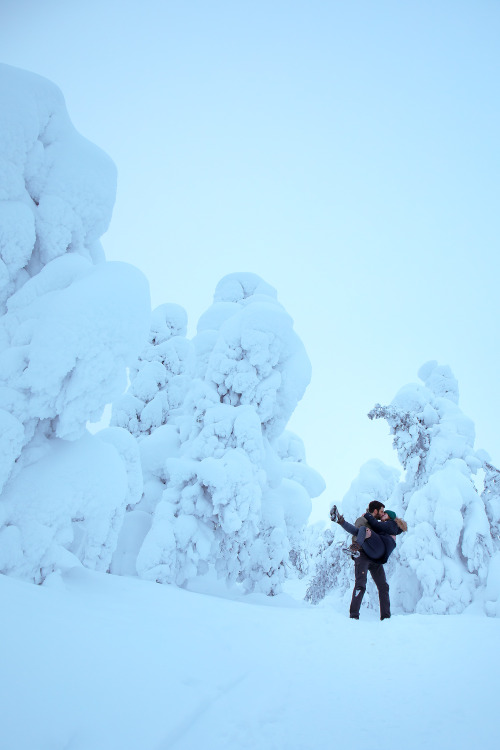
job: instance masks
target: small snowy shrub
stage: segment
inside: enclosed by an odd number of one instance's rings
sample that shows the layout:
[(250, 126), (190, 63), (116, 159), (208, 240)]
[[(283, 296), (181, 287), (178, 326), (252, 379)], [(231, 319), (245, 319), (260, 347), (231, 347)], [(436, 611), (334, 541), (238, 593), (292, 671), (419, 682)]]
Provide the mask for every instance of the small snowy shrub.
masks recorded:
[(500, 471), (488, 461), (485, 461), (483, 465), (484, 473), (484, 489), (481, 497), (484, 503), (492, 534), (495, 550), (500, 550)]

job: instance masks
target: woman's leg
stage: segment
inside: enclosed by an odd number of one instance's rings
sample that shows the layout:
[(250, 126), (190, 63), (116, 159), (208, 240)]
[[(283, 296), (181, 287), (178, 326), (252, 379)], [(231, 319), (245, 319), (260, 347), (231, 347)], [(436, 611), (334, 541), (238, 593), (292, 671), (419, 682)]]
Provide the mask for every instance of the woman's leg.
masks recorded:
[(342, 528), (356, 537), (356, 541), (363, 549), (372, 560), (376, 560), (382, 557), (385, 553), (385, 546), (379, 534), (372, 531), (370, 537), (366, 539), (367, 526), (362, 526), (359, 528), (345, 521), (340, 524)]
[(340, 524), (342, 528), (356, 537), (356, 542), (361, 546), (364, 544), (367, 528), (366, 526), (357, 527), (345, 521)]
[(382, 540), (380, 535), (372, 531), (371, 536), (365, 540), (363, 545), (363, 549), (366, 553), (372, 560), (376, 560), (383, 557), (385, 553), (385, 546)]
[(359, 527), (356, 539), (356, 543), (362, 546), (365, 541), (366, 534), (368, 530), (368, 526), (362, 526), (360, 527)]

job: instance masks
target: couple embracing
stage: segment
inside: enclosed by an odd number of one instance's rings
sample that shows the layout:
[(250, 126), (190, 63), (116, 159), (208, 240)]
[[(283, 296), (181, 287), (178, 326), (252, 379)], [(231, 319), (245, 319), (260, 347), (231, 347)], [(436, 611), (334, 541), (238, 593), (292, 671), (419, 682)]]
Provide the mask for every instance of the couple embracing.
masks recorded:
[(369, 571), (378, 589), (380, 605), (380, 620), (388, 619), (391, 615), (390, 609), (389, 586), (386, 579), (384, 565), (396, 546), (396, 537), (407, 530), (406, 522), (402, 519), (398, 518), (393, 511), (386, 511), (383, 503), (376, 501), (371, 501), (368, 506), (367, 512), (355, 521), (355, 525), (347, 523), (334, 504), (330, 512), (331, 520), (342, 526), (345, 530), (353, 535), (353, 542), (347, 550), (355, 560), (355, 583), (350, 608), (350, 618), (359, 619), (361, 603), (366, 589), (367, 575)]

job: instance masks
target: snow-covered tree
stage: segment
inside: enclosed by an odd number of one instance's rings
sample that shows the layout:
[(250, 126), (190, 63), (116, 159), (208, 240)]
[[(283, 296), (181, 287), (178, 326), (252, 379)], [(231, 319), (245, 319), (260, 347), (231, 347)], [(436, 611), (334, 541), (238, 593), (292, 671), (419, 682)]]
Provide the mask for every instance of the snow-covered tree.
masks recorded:
[(492, 550), (492, 536), (484, 502), (476, 491), (473, 476), (482, 463), (474, 450), (474, 425), (458, 408), (458, 385), (449, 367), (443, 367), (432, 361), (423, 365), (418, 374), (423, 384), (411, 384), (401, 389), (388, 407), (376, 406), (368, 417), (387, 419), (401, 463), (406, 470), (405, 480), (397, 487), (391, 502), (397, 512), (404, 513), (409, 532), (398, 540), (399, 562), (391, 586), (391, 598), (407, 612), (459, 613), (472, 601), (477, 589), (485, 584)]
[[(394, 405), (381, 406), (378, 403), (368, 415), (370, 419), (384, 418), (388, 423), (394, 436), (393, 443), (401, 463), (406, 472), (406, 480), (402, 495), (402, 502), (404, 507), (405, 503), (406, 486), (411, 493), (418, 486), (426, 480), (426, 460), (430, 443), (430, 428), (433, 424), (434, 412), (427, 411), (428, 422), (426, 422), (426, 416), (423, 412), (407, 410), (407, 404), (402, 407)], [(420, 386), (416, 386), (417, 390), (420, 396)]]
[(484, 487), (481, 497), (485, 505), (487, 517), (491, 527), (493, 554), (489, 566), (484, 599), (485, 612), (490, 616), (500, 616), (500, 471), (490, 463), (489, 457), (483, 461), (484, 479)]
[(350, 569), (347, 556), (342, 552), (343, 542), (337, 539), (333, 529), (325, 529), (319, 538), (315, 540), (314, 550), (315, 568), (304, 597), (307, 602), (317, 605), (332, 591), (345, 593), (348, 587)]
[(164, 463), (166, 486), (154, 510), (152, 524), (137, 558), (137, 568), (140, 575), (157, 581), (181, 584), (214, 566), (219, 576), (242, 583), (247, 591), (258, 590), (270, 594), (278, 591), (285, 577), (290, 555), (310, 512), (311, 497), (318, 495), (325, 486), (320, 476), (306, 465), (302, 441), (284, 430), (310, 379), (310, 364), (301, 341), (293, 330), (293, 322), (276, 299), (276, 291), (254, 274), (241, 273), (228, 275), (217, 285), (213, 305), (200, 319), (194, 345), (197, 357), (194, 379), (176, 421), (180, 442), (178, 455), (167, 457)]
[(484, 489), (481, 497), (484, 502), (494, 542), (494, 546), (496, 550), (500, 549), (500, 471), (487, 460), (483, 462), (484, 476)]
[(125, 390), (127, 366), (136, 356), (145, 335), (149, 313), (149, 287), (141, 273), (125, 263), (106, 263), (99, 239), (109, 224), (115, 193), (116, 171), (110, 159), (76, 132), (69, 119), (61, 92), (51, 83), (35, 75), (6, 66), (0, 66), (0, 554), (0, 571), (40, 582), (52, 570), (79, 562), (104, 571), (108, 568), (127, 500), (140, 493), (140, 472), (136, 444), (126, 432), (93, 438), (86, 432), (86, 423), (100, 418), (104, 405)]
[(178, 421), (182, 415), (182, 407), (194, 374), (195, 356), (193, 345), (186, 337), (187, 327), (187, 313), (181, 306), (174, 304), (163, 304), (152, 311), (148, 339), (137, 360), (129, 370), (130, 385), (128, 391), (113, 404), (111, 424), (127, 430), (137, 439), (140, 453), (144, 484), (142, 497), (138, 498), (135, 504), (128, 505), (126, 515), (111, 566), (112, 573), (133, 575), (137, 574), (136, 566), (138, 551), (151, 527), (152, 515), (161, 499), (167, 482), (166, 460), (178, 456), (180, 439)]

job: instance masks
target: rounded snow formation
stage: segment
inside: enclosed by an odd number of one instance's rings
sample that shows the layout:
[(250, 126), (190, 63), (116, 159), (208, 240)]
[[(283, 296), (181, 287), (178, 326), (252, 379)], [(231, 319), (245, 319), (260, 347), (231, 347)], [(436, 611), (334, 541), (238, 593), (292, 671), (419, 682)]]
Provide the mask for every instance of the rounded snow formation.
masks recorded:
[(186, 336), (188, 319), (185, 309), (179, 305), (171, 303), (167, 303), (159, 306), (153, 310), (151, 317), (150, 338), (152, 343), (156, 345), (160, 344), (175, 336)]
[(400, 474), (399, 470), (386, 464), (378, 459), (371, 459), (361, 466), (358, 476), (354, 479), (342, 500), (342, 512), (350, 523), (354, 523), (354, 520), (365, 512), (370, 502), (376, 500), (389, 507), (389, 501), (399, 480)]
[(421, 366), (418, 372), (418, 376), (425, 384), (427, 388), (433, 392), (436, 397), (446, 398), (458, 405), (459, 395), (458, 382), (454, 376), (449, 366), (439, 366), (436, 361), (430, 361)]
[(54, 84), (34, 74), (0, 64), (0, 227), (0, 254), (8, 273), (8, 283), (3, 285), (2, 303), (17, 285), (19, 272), (25, 268), (30, 277), (51, 260), (68, 252), (77, 253), (92, 261), (104, 260), (99, 239), (109, 226), (116, 192), (116, 169), (110, 158), (76, 131), (69, 118), (62, 93)]
[(198, 373), (208, 382), (214, 384), (222, 401), (232, 405), (252, 405), (257, 411), (264, 431), (269, 439), (278, 437), (282, 433), (311, 379), (311, 365), (303, 344), (293, 329), (293, 321), (277, 300), (276, 290), (254, 274), (238, 273), (225, 276), (217, 286), (212, 307), (202, 316), (194, 344), (198, 352), (203, 354), (204, 371)]
[(270, 285), (254, 273), (242, 272), (228, 274), (220, 280), (216, 287), (214, 295), (214, 302), (234, 302), (244, 304), (248, 299), (257, 295), (262, 295), (273, 299), (277, 299), (277, 291)]

